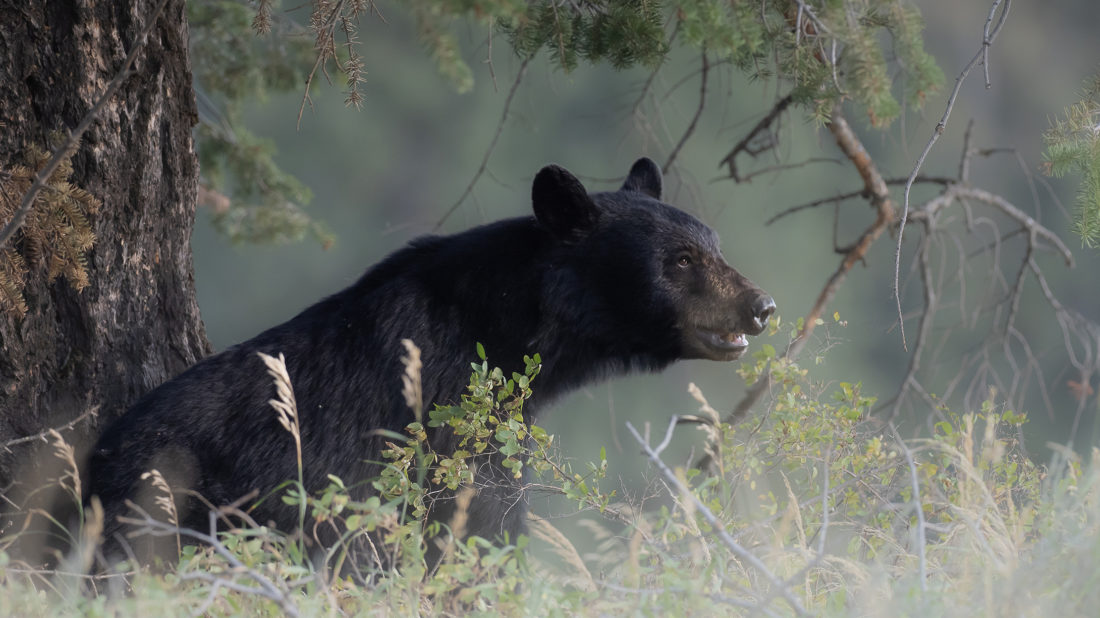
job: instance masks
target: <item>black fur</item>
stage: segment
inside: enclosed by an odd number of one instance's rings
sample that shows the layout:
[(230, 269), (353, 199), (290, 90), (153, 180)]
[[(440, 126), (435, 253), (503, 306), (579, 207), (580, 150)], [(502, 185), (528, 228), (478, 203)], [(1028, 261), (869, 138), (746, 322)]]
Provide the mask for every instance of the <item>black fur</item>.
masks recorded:
[[(257, 352), (285, 355), (301, 419), (305, 483), (311, 492), (325, 487), (330, 472), (352, 484), (377, 475), (384, 441), (374, 430), (400, 431), (413, 419), (402, 395), (402, 338), (412, 339), (422, 349), (424, 402), (455, 403), (467, 384), (477, 341), (483, 344), (492, 363), (522, 372), (522, 356), (539, 352), (544, 364), (524, 413), (531, 419), (557, 397), (590, 381), (631, 371), (656, 371), (681, 358), (734, 359), (744, 350), (721, 342), (720, 333), (759, 333), (752, 307), (771, 303), (770, 298), (722, 260), (715, 233), (690, 215), (660, 202), (661, 172), (651, 160), (641, 159), (619, 192), (588, 194), (578, 180), (559, 166), (541, 170), (533, 183), (534, 216), (504, 220), (451, 236), (419, 238), (368, 270), (357, 283), (309, 308), (289, 321), (203, 361), (147, 395), (105, 431), (92, 455), (88, 492), (104, 502), (109, 536), (120, 529), (114, 518), (126, 512), (123, 502), (146, 490), (140, 474), (156, 466), (175, 486), (189, 487), (215, 505), (229, 503), (255, 489), (263, 496), (297, 475), (293, 441), (268, 403), (275, 391)], [(498, 467), (484, 466), (478, 475), (485, 486), (471, 502), (467, 532), (490, 538), (522, 532), (525, 508), (520, 485)], [(297, 511), (273, 496), (252, 512), (257, 520), (291, 532), (297, 525)], [(206, 529), (206, 510), (195, 502), (183, 504), (183, 525)], [(431, 440), (440, 453), (455, 448), (450, 434), (436, 431)], [(449, 505), (441, 504), (430, 516), (446, 523), (450, 517)]]

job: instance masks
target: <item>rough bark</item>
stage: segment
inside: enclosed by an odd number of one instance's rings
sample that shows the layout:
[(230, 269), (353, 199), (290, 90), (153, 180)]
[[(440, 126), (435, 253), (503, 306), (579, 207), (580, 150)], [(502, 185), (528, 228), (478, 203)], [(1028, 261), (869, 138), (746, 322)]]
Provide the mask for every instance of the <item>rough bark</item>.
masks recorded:
[[(0, 314), (0, 487), (9, 499), (49, 476), (44, 440), (25, 439), (95, 411), (64, 434), (72, 442), (86, 447), (101, 425), (118, 416), (139, 396), (210, 352), (194, 295), (190, 241), (197, 187), (197, 162), (192, 149), (191, 130), (197, 119), (188, 54), (188, 33), (183, 0), (169, 1), (120, 89), (87, 131), (73, 160), (73, 182), (103, 201), (92, 222), (97, 242), (88, 255), (89, 286), (78, 292), (62, 278), (48, 283), (45, 266), (31, 264), (25, 294), (28, 312), (22, 319)], [(114, 77), (160, 2), (87, 2), (80, 0), (0, 0), (0, 170), (19, 162), (31, 143), (47, 148), (49, 132), (75, 128)], [(19, 233), (10, 241), (22, 251)]]

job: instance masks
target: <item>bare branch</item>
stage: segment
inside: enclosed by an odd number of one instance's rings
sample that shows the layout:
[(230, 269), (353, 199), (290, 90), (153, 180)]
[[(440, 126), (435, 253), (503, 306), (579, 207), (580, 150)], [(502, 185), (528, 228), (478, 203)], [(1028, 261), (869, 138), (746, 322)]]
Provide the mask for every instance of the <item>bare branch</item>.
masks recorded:
[(1017, 222), (1031, 234), (1048, 242), (1061, 254), (1067, 266), (1072, 268), (1075, 263), (1072, 253), (1057, 235), (1003, 197), (985, 190), (961, 185), (954, 185), (938, 197), (928, 202), (908, 217), (915, 221), (934, 216), (941, 210), (950, 205), (957, 199), (973, 199), (994, 207), (1001, 212)]
[(662, 173), (667, 175), (680, 151), (694, 132), (704, 109), (707, 91), (707, 84), (709, 69), (709, 64), (705, 48), (700, 55), (702, 62), (699, 101), (697, 108), (691, 121), (678, 142), (671, 152), (662, 169)]
[(979, 59), (986, 58), (988, 49), (1003, 26), (1011, 5), (1011, 0), (1006, 0), (998, 22), (993, 29), (989, 31), (989, 24), (1002, 0), (994, 0), (987, 20), (981, 48), (959, 74), (952, 92), (948, 99), (944, 113), (934, 130), (932, 135), (918, 159), (905, 186), (902, 213), (899, 225), (895, 253), (895, 268), (893, 290), (898, 314), (899, 326), (903, 347), (906, 347), (904, 325), (899, 288), (900, 262), (904, 230), (909, 210), (909, 201), (912, 185), (933, 145), (944, 132), (963, 82), (975, 64)]
[(919, 563), (919, 573), (920, 585), (922, 594), (927, 593), (926, 537), (925, 529), (926, 529), (917, 470), (911, 449), (907, 446), (894, 425), (891, 422), (890, 427), (900, 448), (903, 452), (909, 468), (912, 493), (913, 506), (917, 520), (917, 536)]
[[(873, 243), (894, 219), (895, 209), (886, 183), (860, 141), (845, 119), (842, 110), (838, 104), (834, 109), (828, 128), (833, 133), (838, 145), (856, 168), (865, 183), (863, 191), (868, 195), (876, 209), (876, 219), (853, 244), (846, 248), (844, 257), (837, 269), (827, 281), (810, 310), (804, 318), (802, 329), (781, 357), (795, 360), (807, 342), (825, 308), (832, 299), (849, 272), (857, 262), (862, 261)], [(770, 386), (770, 372), (766, 370), (723, 421), (732, 424), (739, 422)], [(709, 466), (710, 457), (703, 457), (698, 464), (701, 469)]]
[(811, 157), (807, 159), (796, 163), (787, 163), (774, 165), (753, 171), (740, 177), (740, 182), (748, 183), (756, 176), (794, 169), (798, 169), (816, 163), (823, 163), (844, 164), (841, 160), (833, 158), (821, 157)]
[(55, 428), (51, 428), (35, 434), (14, 439), (5, 442), (2, 446), (5, 450), (10, 450), (10, 447), (29, 442), (41, 440), (43, 441), (53, 432), (58, 432), (71, 429), (80, 423), (88, 419), (95, 418), (98, 414), (99, 406), (97, 405), (88, 409), (80, 415), (65, 424)]
[[(759, 558), (739, 544), (726, 530), (724, 524), (689, 488), (684, 485), (673, 471), (660, 459), (659, 455), (638, 432), (628, 420), (626, 426), (647, 455), (661, 473), (665, 480), (682, 495), (690, 498), (694, 506), (710, 525), (724, 545), (736, 556), (749, 564), (763, 575), (775, 590), (779, 592), (784, 599), (798, 615), (805, 616), (809, 615), (784, 582), (778, 579)], [(673, 416), (670, 423), (670, 432), (678, 417)]]
[[(984, 71), (985, 85), (986, 90), (991, 88), (991, 82), (989, 72), (989, 59), (988, 52), (991, 45), (993, 37), (996, 36), (996, 31), (991, 33), (990, 27), (992, 23), (997, 6), (1001, 0), (994, 0), (993, 4), (986, 21), (983, 30), (982, 49), (982, 63)], [(1006, 5), (1001, 17), (1001, 23), (1007, 14), (1009, 0), (1006, 0)]]
[(666, 433), (661, 443), (652, 450), (658, 456), (667, 447), (671, 440), (675, 428), (679, 419), (679, 416), (673, 416), (670, 421), (666, 429)]
[[(866, 187), (832, 197), (819, 199), (785, 209), (767, 220), (764, 225), (770, 225), (780, 219), (800, 211), (828, 204), (866, 196), (867, 192)], [(947, 177), (927, 176), (918, 176), (915, 182), (922, 183), (948, 185), (955, 183), (956, 179)], [(904, 184), (907, 179), (903, 178), (885, 179), (886, 185), (893, 185)], [(761, 172), (754, 172), (743, 178), (746, 180)], [(834, 159), (823, 159), (829, 161)]]
[(789, 94), (779, 100), (773, 107), (734, 147), (719, 163), (719, 167), (724, 165), (728, 166), (730, 176), (736, 182), (741, 182), (741, 177), (737, 171), (736, 158), (742, 151), (754, 157), (771, 148), (771, 146), (764, 148), (753, 148), (752, 143), (762, 132), (767, 131), (793, 101), (793, 96)]
[[(140, 507), (128, 501), (128, 505), (139, 514), (141, 518), (119, 517), (119, 522), (136, 526), (135, 534), (147, 534), (153, 536), (179, 535), (188, 537), (210, 546), (219, 555), (233, 568), (227, 575), (246, 575), (260, 586), (256, 588), (239, 585), (227, 578), (220, 578), (214, 585), (264, 597), (277, 603), (286, 615), (296, 617), (300, 615), (296, 606), (276, 584), (264, 575), (242, 563), (216, 536), (216, 527), (217, 513), (213, 511), (209, 512), (210, 534), (204, 533), (192, 529), (180, 527), (154, 519)], [(195, 574), (195, 578), (211, 582), (210, 578)]]
[(969, 183), (970, 171), (970, 164), (972, 152), (971, 149), (971, 140), (974, 123), (974, 119), (972, 117), (968, 122), (966, 129), (963, 136), (963, 144), (958, 173), (958, 181), (962, 183)]
[(484, 155), (480, 166), (462, 194), (458, 199), (442, 216), (436, 223), (433, 230), (438, 231), (448, 218), (454, 213), (470, 194), (482, 175), (486, 172), (489, 160), (502, 133), (509, 114), (514, 97), (525, 74), (531, 57), (526, 57), (521, 64), (509, 93), (506, 98), (502, 112), (494, 135)]

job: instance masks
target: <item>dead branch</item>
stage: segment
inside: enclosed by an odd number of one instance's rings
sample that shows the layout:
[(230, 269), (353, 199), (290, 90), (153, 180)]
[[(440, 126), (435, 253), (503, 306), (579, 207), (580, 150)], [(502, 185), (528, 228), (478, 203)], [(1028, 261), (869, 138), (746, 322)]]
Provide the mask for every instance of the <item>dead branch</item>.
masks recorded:
[(753, 143), (761, 133), (768, 131), (786, 109), (793, 101), (793, 96), (790, 93), (777, 101), (773, 107), (733, 148), (719, 163), (719, 167), (724, 165), (728, 167), (730, 177), (736, 182), (741, 182), (742, 178), (737, 170), (736, 157), (743, 152), (755, 158), (759, 155), (772, 149), (775, 143), (775, 139), (770, 139), (768, 144), (764, 146), (754, 146)]
[(1075, 263), (1072, 253), (1056, 233), (1051, 231), (1003, 197), (982, 189), (956, 184), (935, 199), (928, 202), (908, 217), (914, 221), (925, 220), (936, 215), (940, 211), (960, 199), (970, 199), (982, 202), (995, 208), (1018, 223), (1029, 233), (1050, 243), (1062, 257), (1068, 267), (1073, 268)]
[(907, 446), (894, 425), (889, 425), (899, 446), (903, 451), (909, 468), (912, 493), (913, 507), (917, 521), (917, 537), (919, 561), (919, 578), (922, 595), (927, 593), (926, 538), (926, 528), (917, 470), (911, 449)]
[[(903, 348), (907, 349), (904, 328), (904, 317), (902, 313), (899, 289), (900, 261), (904, 229), (908, 215), (910, 194), (913, 183), (932, 147), (944, 132), (963, 82), (975, 64), (979, 59), (986, 60), (989, 47), (1003, 26), (1011, 5), (1011, 0), (1006, 0), (996, 26), (990, 31), (989, 25), (1002, 0), (994, 0), (986, 22), (981, 49), (962, 70), (956, 79), (954, 88), (946, 104), (944, 113), (934, 130), (932, 135), (918, 159), (905, 186), (902, 214), (898, 230), (895, 254), (895, 268), (893, 290), (896, 303)], [(987, 88), (989, 88), (988, 71), (986, 75)], [(964, 150), (964, 157), (968, 156)]]
[[(675, 488), (680, 495), (690, 497), (694, 507), (705, 519), (725, 546), (736, 556), (760, 572), (771, 585), (799, 616), (809, 615), (785, 583), (781, 580), (755, 555), (739, 544), (727, 531), (724, 524), (678, 477), (659, 457), (659, 451), (654, 449), (638, 432), (628, 420), (626, 426), (648, 457), (658, 469), (668, 484)], [(678, 419), (675, 414), (670, 420), (665, 439), (660, 447), (662, 450), (667, 444)]]
[(522, 62), (512, 86), (506, 98), (500, 118), (494, 135), (484, 154), (481, 164), (465, 190), (452, 206), (444, 213), (434, 226), (434, 231), (438, 231), (445, 222), (461, 205), (470, 194), (482, 175), (486, 172), (489, 160), (502, 133), (509, 114), (514, 97), (525, 74), (531, 57), (527, 57)]
[(916, 341), (910, 356), (910, 360), (905, 376), (901, 382), (898, 392), (887, 405), (892, 404), (889, 420), (894, 420), (900, 411), (900, 407), (909, 389), (916, 384), (916, 375), (919, 369), (922, 355), (936, 310), (937, 300), (937, 295), (932, 283), (932, 278), (929, 254), (929, 247), (931, 240), (934, 221), (930, 219), (925, 221), (918, 256), (924, 301), (924, 309), (918, 329)]
[[(837, 195), (832, 197), (819, 199), (785, 209), (770, 218), (765, 222), (766, 226), (790, 215), (805, 210), (828, 204), (841, 202), (859, 197), (864, 197), (868, 194), (865, 187), (860, 189)], [(947, 185), (957, 182), (954, 178), (934, 176), (918, 176), (915, 182), (922, 183)], [(897, 185), (904, 184), (907, 179), (902, 178), (885, 179), (886, 185)], [(759, 173), (754, 172), (745, 177), (746, 179)], [(834, 159), (824, 159), (832, 161)]]
[(53, 432), (57, 432), (69, 430), (85, 420), (96, 418), (98, 414), (99, 406), (95, 405), (70, 421), (58, 427), (47, 429), (41, 432), (35, 434), (14, 439), (5, 442), (2, 446), (4, 450), (10, 450), (10, 447), (29, 442), (41, 440), (45, 441), (48, 436)]
[[(1053, 417), (1053, 406), (1040, 362), (1027, 339), (1014, 325), (1027, 275), (1034, 272), (1062, 327), (1071, 363), (1075, 362), (1071, 339), (1088, 342), (1088, 320), (1075, 321), (1056, 300), (1048, 288), (1034, 259), (1036, 251), (1047, 250), (1059, 254), (1070, 268), (1074, 265), (1073, 255), (1057, 235), (1003, 197), (968, 185), (970, 156), (984, 152), (970, 147), (971, 132), (969, 126), (964, 138), (964, 153), (959, 166), (959, 180), (948, 185), (941, 194), (913, 210), (907, 218), (922, 224), (924, 233), (917, 254), (923, 297), (920, 326), (907, 371), (894, 396), (876, 409), (890, 409), (889, 419), (895, 419), (908, 392), (917, 393), (934, 411), (941, 404), (930, 397), (917, 379), (926, 347), (927, 335), (939, 308), (937, 283), (933, 281), (930, 265), (930, 237), (938, 231), (938, 221), (951, 206), (960, 205), (964, 216), (968, 233), (975, 237), (979, 225), (989, 226), (993, 240), (976, 251), (967, 252), (959, 239), (955, 238), (959, 262), (958, 279), (961, 289), (960, 296), (965, 296), (965, 263), (976, 255), (991, 250), (994, 267), (986, 297), (1002, 296), (990, 309), (979, 306), (970, 320), (961, 300), (963, 321), (976, 325), (980, 315), (991, 311), (996, 329), (979, 347), (976, 353), (964, 356), (958, 374), (949, 382), (944, 397), (949, 397), (969, 371), (973, 376), (966, 389), (964, 405), (976, 405), (976, 400), (987, 397), (987, 385), (992, 384), (1010, 400), (1022, 407), (1025, 393), (1034, 378), (1049, 416)], [(1015, 236), (1025, 237), (1024, 254), (1013, 278), (1007, 279), (999, 268), (1001, 245), (1004, 241)], [(971, 202), (982, 204), (1019, 225), (1013, 230), (1003, 235), (993, 219), (985, 216), (975, 217)], [(998, 361), (1008, 364), (1010, 375), (1003, 380), (995, 366)], [(1092, 369), (1074, 364), (1087, 380), (1091, 379)], [(940, 284), (943, 279), (942, 267), (946, 259), (941, 255)], [(1017, 360), (1017, 350), (1022, 352), (1024, 358)], [(948, 341), (946, 333), (940, 347)], [(1088, 343), (1084, 343), (1086, 351), (1090, 352)], [(999, 350), (990, 349), (999, 344)]]
[[(118, 517), (121, 523), (137, 526), (133, 534), (144, 534), (156, 537), (165, 536), (186, 536), (209, 546), (232, 567), (224, 576), (198, 573), (184, 574), (183, 579), (200, 579), (214, 584), (214, 589), (208, 598), (212, 600), (215, 591), (220, 587), (263, 597), (275, 602), (286, 615), (296, 617), (300, 616), (297, 607), (280, 586), (262, 574), (241, 562), (217, 537), (217, 513), (213, 511), (209, 512), (209, 534), (187, 528), (183, 528), (154, 519), (145, 511), (135, 504), (128, 502), (128, 506), (139, 514), (140, 518), (126, 517)], [(233, 581), (230, 577), (242, 574), (257, 583), (257, 587), (244, 586)]]
[[(844, 257), (837, 269), (827, 281), (810, 310), (804, 318), (801, 330), (781, 357), (795, 360), (807, 342), (826, 306), (833, 298), (837, 290), (856, 263), (863, 260), (871, 245), (894, 220), (895, 210), (887, 184), (845, 118), (840, 105), (834, 108), (828, 127), (840, 148), (856, 168), (864, 182), (863, 193), (867, 194), (876, 210), (876, 219), (844, 253)], [(734, 424), (740, 421), (770, 385), (770, 372), (765, 371), (723, 422)], [(709, 458), (705, 457), (698, 463), (702, 467), (709, 465)]]
[(706, 50), (704, 49), (701, 54), (702, 67), (701, 70), (701, 79), (699, 99), (699, 103), (690, 123), (671, 152), (662, 169), (662, 173), (667, 175), (680, 151), (693, 134), (704, 109), (707, 92), (707, 82), (709, 70), (709, 65)]

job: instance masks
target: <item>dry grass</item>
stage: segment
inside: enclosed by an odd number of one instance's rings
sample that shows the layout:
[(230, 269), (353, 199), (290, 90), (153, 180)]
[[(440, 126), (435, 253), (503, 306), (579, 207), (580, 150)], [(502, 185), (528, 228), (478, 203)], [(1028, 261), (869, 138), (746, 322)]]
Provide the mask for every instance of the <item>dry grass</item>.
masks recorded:
[(423, 415), (423, 400), (421, 380), (422, 363), (420, 349), (409, 339), (402, 339), (401, 343), (407, 351), (407, 356), (401, 357), (401, 361), (405, 368), (405, 372), (402, 376), (403, 390), (402, 392), (407, 406), (412, 410), (417, 421), (422, 421)]
[[(175, 527), (179, 527), (179, 517), (172, 490), (167, 482), (159, 470), (154, 469), (141, 475), (141, 480), (150, 480), (153, 488), (160, 492), (154, 499), (154, 504), (160, 508), (168, 517), (167, 523)], [(177, 532), (175, 536), (177, 555), (182, 554), (182, 548), (180, 536)]]

